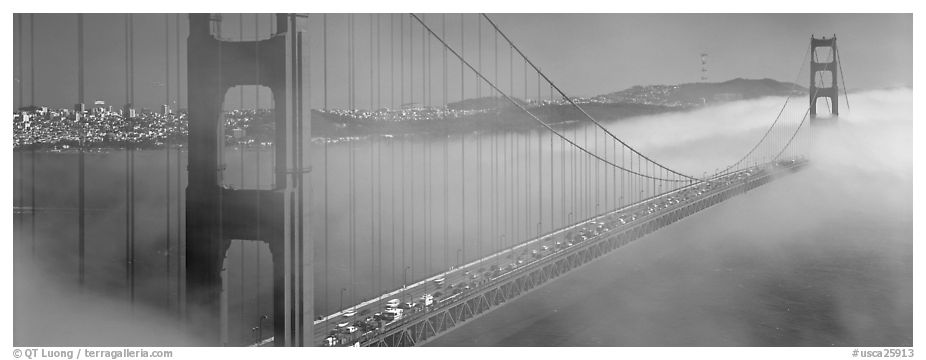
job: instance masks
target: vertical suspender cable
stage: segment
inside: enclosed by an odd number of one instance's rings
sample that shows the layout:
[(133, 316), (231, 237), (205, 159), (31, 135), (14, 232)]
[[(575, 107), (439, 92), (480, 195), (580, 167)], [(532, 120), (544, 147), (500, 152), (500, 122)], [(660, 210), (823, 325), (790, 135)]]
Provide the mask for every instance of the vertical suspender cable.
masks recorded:
[[(225, 301), (220, 317), (222, 342), (229, 342), (228, 333), (228, 329), (230, 326), (228, 303), (227, 301), (228, 297), (228, 271), (223, 261), (223, 269), (221, 274), (223, 291), (221, 293), (221, 301)], [(222, 78), (223, 73), (222, 69), (223, 61), (223, 47), (224, 43), (222, 27), (222, 16), (218, 15), (214, 21), (215, 31), (215, 37), (219, 39), (217, 52), (218, 54), (216, 66), (218, 75), (217, 90), (221, 94), (224, 101), (225, 90)], [(223, 139), (218, 156), (220, 163), (216, 171), (220, 183), (224, 180), (224, 172), (226, 165), (224, 156), (225, 152), (225, 147), (224, 136), (219, 137)], [(223, 104), (220, 108), (220, 127), (214, 131), (219, 131), (227, 125), (227, 115)], [(217, 215), (218, 219), (218, 223), (222, 223), (224, 215), (220, 210)], [(217, 196), (220, 207), (223, 202), (223, 195), (220, 191)], [(222, 226), (218, 227), (219, 238), (222, 238)], [(228, 264), (230, 267), (231, 263), (229, 260)]]
[[(377, 200), (377, 221), (378, 225), (377, 246), (377, 265), (379, 276), (376, 277), (376, 294), (383, 294), (382, 275), (383, 274), (382, 267), (382, 214), (383, 210), (382, 199), (382, 181), (377, 181), (377, 190), (376, 194)], [(380, 20), (381, 16), (377, 13), (376, 18), (376, 75), (376, 80), (377, 108), (381, 107), (380, 97), (382, 92), (380, 79), (381, 75), (380, 40)], [(377, 179), (382, 180), (382, 138), (377, 143)], [(383, 300), (380, 295), (380, 302)], [(375, 33), (371, 32), (371, 35)], [(371, 36), (371, 42), (373, 41)]]
[[(483, 201), (482, 192), (483, 181), (482, 172), (482, 149), (481, 132), (476, 132), (476, 152), (477, 150), (476, 162), (477, 178), (476, 176), (477, 202), (476, 209), (477, 229), (475, 257), (480, 258), (483, 253), (482, 249), (483, 237), (483, 230), (482, 222), (484, 214), (482, 210)], [(477, 47), (478, 69), (481, 73), (482, 71), (481, 18), (477, 16)], [(476, 98), (481, 100), (481, 84), (474, 73), (474, 78)], [(425, 30), (422, 30), (422, 36), (425, 37)]]
[[(391, 218), (390, 220), (392, 229), (391, 242), (392, 251), (391, 256), (391, 266), (392, 274), (390, 282), (391, 287), (396, 285), (396, 269), (395, 265), (396, 261), (396, 237), (397, 233), (396, 228), (396, 208), (395, 195), (397, 191), (395, 191), (396, 181), (396, 174), (397, 170), (395, 164), (395, 141), (390, 141), (390, 155), (391, 181), (390, 202), (392, 210), (390, 212)], [(390, 28), (392, 28), (393, 22), (390, 20)], [(392, 37), (392, 29), (390, 29), (390, 38)], [(394, 89), (392, 82), (389, 86)], [(394, 67), (390, 70), (394, 73)]]
[[(392, 189), (390, 192), (390, 207), (393, 209), (390, 212), (391, 217), (390, 221), (392, 230), (391, 239), (391, 270), (392, 275), (390, 281), (390, 288), (396, 284), (396, 270), (395, 266), (396, 260), (396, 247), (395, 241), (397, 232), (396, 231), (395, 217), (396, 213), (395, 204), (396, 169), (395, 162), (395, 141), (389, 141), (390, 147), (390, 175), (391, 179), (390, 186)], [(395, 107), (395, 102), (394, 98), (395, 90), (395, 84), (394, 80), (395, 70), (395, 51), (394, 22), (395, 16), (390, 14), (389, 20), (390, 62), (390, 106)]]
[[(324, 244), (323, 248), (324, 258), (324, 268), (323, 272), (324, 282), (323, 294), (325, 299), (323, 303), (324, 307), (324, 312), (326, 315), (330, 313), (328, 306), (330, 300), (328, 295), (329, 279), (328, 270), (330, 265), (328, 248), (329, 244), (329, 222), (328, 218), (329, 210), (328, 200), (329, 196), (328, 181), (329, 177), (328, 156), (329, 139), (325, 137), (323, 138), (324, 190), (324, 212), (323, 216), (324, 222)], [(323, 109), (326, 116), (329, 116), (327, 102), (328, 92), (327, 75), (328, 71), (327, 62), (327, 14), (323, 14), (323, 45), (322, 49), (323, 65)], [(326, 316), (326, 329), (327, 327), (328, 316)]]
[[(383, 290), (382, 279), (384, 271), (382, 271), (383, 262), (382, 261), (382, 214), (383, 210), (382, 193), (382, 181), (377, 181), (377, 199), (378, 209), (377, 214), (378, 230), (378, 236), (377, 241), (378, 247), (377, 251), (379, 275), (377, 278), (377, 294), (382, 294)], [(378, 179), (382, 180), (382, 138), (377, 143), (377, 171)], [(379, 15), (377, 15), (377, 32), (379, 29)], [(377, 51), (377, 60), (379, 60), (379, 51)], [(382, 299), (380, 296), (380, 303)]]
[[(374, 181), (378, 176), (374, 177), (374, 137), (370, 136), (369, 146), (370, 148), (370, 174), (369, 178), (370, 184), (370, 249), (370, 272), (370, 279), (371, 294), (376, 294), (375, 279), (375, 242), (375, 215), (372, 210), (376, 201), (374, 187)], [(370, 86), (369, 111), (374, 111), (373, 99), (374, 95), (373, 80), (373, 41), (374, 32), (373, 25), (373, 13), (369, 15), (370, 38), (370, 50), (368, 58), (370, 63)]]
[[(356, 195), (355, 172), (354, 139), (349, 137), (348, 141), (349, 171), (349, 178), (350, 192), (349, 196), (350, 206), (349, 254), (350, 274), (350, 305), (355, 304), (356, 286), (355, 278), (356, 268), (356, 214), (355, 193)], [(354, 105), (354, 53), (353, 14), (348, 14), (348, 69), (348, 110), (353, 115)]]
[(390, 46), (390, 104), (394, 109), (396, 105), (395, 100), (395, 48), (394, 44), (395, 40), (394, 35), (395, 33), (394, 28), (394, 24), (395, 16), (390, 14), (389, 20), (390, 28), (389, 32)]
[(79, 283), (82, 290), (85, 280), (85, 205), (85, 159), (84, 154), (85, 138), (84, 140), (86, 130), (83, 125), (85, 121), (82, 109), (85, 102), (84, 95), (84, 37), (83, 14), (77, 14), (78, 40), (78, 106), (75, 110), (75, 119), (80, 132), (78, 188), (79, 216), (79, 237), (78, 241), (79, 263)]
[[(171, 258), (170, 254), (171, 248), (170, 239), (171, 231), (171, 185), (170, 146), (171, 148), (170, 131), (170, 121), (169, 114), (162, 114), (167, 125), (167, 131), (165, 134), (165, 184), (166, 188), (165, 195), (166, 206), (165, 223), (165, 284), (166, 303), (169, 310), (171, 303), (171, 279), (170, 275), (171, 263)], [(165, 40), (165, 46), (164, 50), (165, 62), (165, 104), (170, 110), (170, 58), (169, 47), (170, 43), (169, 38), (170, 29), (169, 22), (169, 14), (164, 14)]]
[[(132, 288), (132, 260), (131, 237), (131, 224), (130, 180), (130, 159), (129, 150), (130, 144), (126, 133), (123, 138), (124, 146), (126, 153), (126, 166), (125, 170), (126, 186), (125, 190), (126, 206), (125, 217), (126, 243), (126, 283), (128, 284), (130, 300), (134, 300)], [(130, 46), (129, 48), (130, 38), (129, 28), (131, 25), (131, 14), (126, 14), (124, 21), (125, 69), (125, 105), (123, 110), (124, 126), (124, 132), (128, 133), (131, 129), (129, 126), (130, 121), (131, 95), (130, 91), (131, 83)]]
[[(566, 204), (566, 172), (567, 174), (566, 165), (566, 144), (565, 140), (561, 138), (560, 141), (561, 162), (560, 169), (561, 194), (560, 209), (561, 207), (560, 216), (560, 221), (562, 225), (561, 227), (564, 228), (568, 225), (566, 214), (567, 205)], [(551, 91), (550, 98), (551, 106), (554, 106), (552, 101), (553, 95)]]
[[(628, 188), (629, 192), (628, 197), (628, 204), (632, 204), (636, 202), (636, 176), (628, 175)], [(633, 159), (634, 153), (632, 151), (628, 160), (629, 164), (629, 168), (632, 173), (633, 171), (634, 162)], [(623, 162), (623, 157), (626, 147), (622, 146), (622, 160)], [(636, 170), (639, 172), (639, 169)]]
[[(596, 189), (604, 192), (604, 196), (599, 198), (596, 194), (596, 199), (600, 199), (603, 198), (605, 202), (604, 210), (607, 212), (609, 202), (608, 191), (608, 181), (609, 179), (606, 167), (603, 173), (604, 181), (604, 187), (601, 187), (601, 183), (600, 179), (601, 177), (599, 170), (600, 162), (596, 162), (596, 177), (599, 181), (596, 185)], [(602, 136), (602, 141), (600, 144), (598, 141), (598, 131), (596, 130), (595, 143), (596, 150), (601, 144), (603, 148), (604, 158), (608, 160), (608, 151), (607, 140), (606, 136)], [(596, 215), (602, 214), (601, 210), (596, 209)]]
[[(512, 217), (508, 220), (511, 224), (511, 244), (513, 245), (518, 238), (517, 234), (520, 227), (517, 220), (517, 214), (514, 210), (518, 203), (517, 198), (518, 191), (514, 184), (517, 183), (517, 171), (514, 159), (515, 155), (515, 144), (516, 136), (513, 132), (509, 131), (508, 152), (509, 150), (508, 178), (508, 182), (510, 190), (509, 194), (511, 199), (509, 209)], [(509, 45), (508, 50), (508, 92), (514, 95), (514, 51)]]
[[(399, 66), (400, 72), (399, 76), (400, 80), (400, 108), (405, 102), (404, 94), (405, 88), (405, 45), (405, 21), (404, 17), (400, 16), (400, 29), (399, 33), (400, 47), (400, 62)], [(403, 229), (404, 227), (404, 216), (403, 218)]]
[[(493, 130), (493, 161), (494, 165), (493, 172), (493, 180), (494, 224), (494, 233), (496, 244), (493, 250), (496, 254), (496, 268), (499, 263), (498, 253), (501, 251), (500, 236), (501, 236), (499, 223), (500, 221), (499, 200), (498, 191), (500, 186), (499, 181), (499, 168), (498, 145), (498, 134), (500, 130), (500, 110), (497, 105), (497, 95), (493, 90), (492, 95), (492, 103), (494, 108), (495, 118), (495, 130)], [(498, 63), (497, 34), (494, 38), (494, 45), (493, 52), (494, 66), (493, 70), (494, 76), (494, 82), (498, 84)]]
[[(461, 219), (461, 237), (462, 259), (461, 263), (459, 265), (465, 264), (466, 252), (466, 191), (466, 169), (465, 165), (466, 161), (465, 146), (465, 130), (461, 135)], [(461, 57), (465, 55), (464, 30), (464, 14), (460, 13), (461, 27)], [(462, 104), (465, 99), (464, 70), (464, 66), (461, 61), (461, 89), (460, 100)]]
[[(570, 197), (571, 209), (570, 213), (573, 217), (569, 220), (570, 226), (574, 223), (577, 216), (578, 216), (577, 199), (579, 188), (578, 184), (577, 161), (577, 149), (573, 147), (571, 150), (572, 155), (570, 161), (571, 173), (572, 175), (570, 185), (572, 192)], [(578, 127), (581, 124), (572, 125), (573, 131), (573, 136), (572, 143), (578, 144), (577, 140), (578, 138)]]
[[(549, 205), (550, 221), (549, 226), (551, 231), (555, 229), (554, 220), (554, 191), (553, 178), (554, 174), (553, 163), (553, 143), (554, 145), (553, 136), (551, 132), (550, 137), (550, 148), (549, 152), (550, 160), (550, 165), (549, 169), (550, 175), (550, 192)], [(537, 78), (538, 95), (536, 101), (537, 106), (540, 106), (542, 97), (541, 82), (539, 74)], [(541, 217), (540, 215), (541, 222), (543, 218), (542, 210), (543, 206), (542, 195), (543, 182), (540, 180), (541, 188), (537, 195), (540, 200)], [(538, 149), (542, 148), (542, 132), (538, 130)], [(541, 179), (543, 171), (542, 164), (542, 151), (539, 161), (540, 161), (540, 168), (538, 172), (539, 176), (538, 179)], [(544, 231), (541, 227), (540, 232)]]
[(35, 91), (36, 87), (35, 74), (35, 43), (34, 39), (35, 35), (35, 21), (34, 14), (29, 14), (29, 20), (30, 28), (29, 32), (30, 36), (30, 101), (31, 105), (35, 106)]
[[(446, 47), (442, 47), (443, 58), (442, 71), (443, 79), (442, 83), (443, 89), (442, 100), (444, 104), (443, 114), (444, 118), (445, 131), (444, 136), (443, 163), (444, 177), (443, 175), (444, 185), (444, 220), (443, 224), (444, 230), (443, 247), (443, 268), (447, 269), (448, 259), (449, 227), (449, 161), (448, 157), (449, 137), (449, 133), (450, 129), (448, 120), (449, 108), (447, 79), (448, 81), (447, 64), (447, 54)], [(446, 37), (446, 14), (442, 14), (442, 37)]]
[(22, 108), (24, 103), (23, 96), (23, 85), (24, 81), (23, 76), (23, 37), (24, 39), (23, 30), (23, 18), (22, 14), (15, 14), (15, 18), (17, 27), (17, 50), (16, 52), (18, 57), (17, 80), (17, 88), (18, 98), (17, 109)]
[[(530, 137), (531, 133), (530, 130), (526, 130), (524, 138), (524, 144), (526, 163), (524, 174), (524, 177), (527, 184), (525, 191), (525, 241), (531, 238), (531, 226), (533, 223), (532, 218), (531, 199), (533, 191), (532, 166), (532, 159), (530, 149)], [(524, 87), (524, 92), (523, 101), (528, 102), (527, 85), (528, 87), (526, 64), (522, 68)]]
[[(407, 286), (406, 239), (407, 222), (406, 205), (406, 180), (405, 182), (406, 169), (405, 146), (408, 138), (403, 134), (400, 146), (401, 167), (399, 184), (401, 187), (400, 193), (401, 201), (401, 216), (402, 220), (401, 235), (401, 259), (403, 275), (403, 289)], [(399, 66), (400, 72), (399, 78), (400, 80), (400, 93), (399, 104), (401, 108), (406, 103), (404, 95), (405, 85), (405, 32), (405, 21), (401, 14), (399, 18), (400, 22), (399, 34), (400, 46)], [(403, 297), (402, 301), (405, 301), (403, 292)]]
[[(135, 144), (131, 142), (130, 151), (130, 205), (131, 203), (130, 212), (131, 219), (130, 221), (131, 235), (132, 267), (132, 296), (133, 302), (135, 295), (135, 273), (136, 269), (135, 262), (135, 248), (136, 244), (135, 233), (135, 228), (136, 224), (135, 217), (135, 152)], [(134, 108), (135, 100), (135, 89), (134, 54), (134, 16), (130, 15), (130, 25), (129, 29), (130, 41), (130, 65), (131, 73), (130, 82), (131, 86), (130, 88), (131, 102)]]
[[(550, 220), (549, 227), (551, 232), (556, 229), (555, 218), (555, 190), (554, 177), (555, 173), (554, 166), (554, 136), (551, 132), (550, 136), (549, 153), (550, 160), (549, 167), (550, 179), (549, 188), (550, 192), (549, 205)], [(537, 107), (541, 106), (542, 102), (542, 94), (540, 93), (541, 81), (538, 75), (538, 90)]]
[[(255, 201), (256, 213), (261, 216), (262, 189), (261, 188), (261, 152), (263, 148), (260, 134), (254, 137), (256, 141), (255, 158), (255, 184), (256, 194)], [(260, 319), (263, 315), (261, 312), (261, 246), (260, 242), (255, 242), (254, 250), (255, 258), (255, 277), (256, 303), (257, 315)], [(255, 25), (254, 32), (255, 60), (255, 84), (261, 84), (260, 59), (260, 42), (259, 37), (260, 19), (258, 14), (254, 14), (254, 21)], [(263, 121), (261, 109), (260, 88), (255, 88), (255, 100), (254, 113), (257, 126), (261, 126)], [(326, 301), (324, 303), (325, 314), (327, 314), (327, 248), (326, 246), (325, 251), (326, 260), (325, 264), (326, 268), (325, 290), (324, 291)], [(259, 218), (255, 225), (256, 238), (262, 240), (262, 224)], [(262, 322), (258, 319), (258, 326), (262, 326)], [(257, 334), (261, 335), (263, 331), (259, 330)], [(264, 341), (260, 337), (257, 342)], [(327, 177), (327, 167), (324, 175)], [(327, 198), (327, 188), (325, 192)], [(327, 221), (326, 223), (326, 233), (327, 231)], [(327, 235), (325, 239), (327, 245)]]
[[(239, 312), (241, 328), (241, 334), (243, 342), (247, 344), (247, 338), (248, 334), (245, 318), (246, 299), (245, 294), (245, 245), (244, 241), (239, 241), (239, 265), (241, 270), (239, 289), (240, 298)], [(245, 144), (242, 138), (239, 142), (239, 162), (240, 180), (239, 187), (245, 189)], [(244, 111), (244, 87), (239, 85), (238, 124), (243, 127), (244, 120), (249, 117)], [(244, 23), (243, 25), (244, 13), (239, 13), (238, 19), (239, 21), (239, 37), (238, 41), (243, 42)]]
[[(410, 154), (410, 170), (411, 174), (410, 187), (410, 194), (411, 230), (410, 237), (411, 245), (410, 249), (411, 251), (410, 258), (412, 279), (415, 279), (415, 264), (414, 257), (416, 248), (415, 243), (415, 211), (416, 207), (415, 200), (415, 195), (416, 191), (415, 182), (416, 177), (414, 172), (416, 167), (414, 161), (415, 157), (414, 144), (415, 146), (414, 137), (408, 142), (411, 149)], [(414, 44), (413, 27), (409, 21), (409, 86), (410, 92), (409, 103), (414, 104), (414, 71), (413, 67), (414, 61)]]
[[(432, 142), (426, 139), (422, 143), (424, 150), (423, 159), (425, 166), (425, 214), (425, 237), (424, 270), (427, 275), (432, 274), (433, 260), (433, 243), (432, 239), (433, 227), (433, 221), (432, 206), (433, 198), (431, 192), (432, 188), (431, 184), (433, 167), (431, 161), (431, 148)], [(429, 38), (422, 29), (422, 108), (430, 108), (430, 47)]]
[[(175, 214), (176, 218), (176, 236), (177, 247), (176, 272), (177, 276), (176, 285), (178, 315), (182, 315), (183, 303), (182, 291), (183, 281), (182, 267), (183, 263), (183, 259), (182, 255), (185, 250), (181, 243), (182, 239), (182, 232), (181, 214), (183, 210), (182, 201), (181, 162), (181, 148), (178, 146), (175, 172), (177, 188), (177, 210)], [(176, 126), (179, 128), (181, 113), (181, 96), (182, 88), (180, 79), (181, 75), (180, 58), (180, 14), (175, 14), (175, 37), (176, 83), (177, 91), (176, 95), (177, 113), (177, 122)]]
[[(37, 238), (36, 233), (36, 197), (35, 186), (36, 144), (35, 127), (31, 127), (31, 144), (30, 179), (31, 183), (30, 190), (30, 198), (32, 212), (30, 218), (31, 254), (34, 259), (36, 251), (36, 242)], [(32, 107), (35, 107), (35, 91), (36, 87), (35, 74), (35, 51), (34, 30), (35, 21), (34, 14), (29, 14), (30, 36), (30, 100)]]
[[(22, 119), (22, 114), (21, 110), (24, 104), (23, 97), (23, 85), (24, 81), (23, 76), (23, 18), (22, 14), (15, 14), (15, 18), (17, 25), (17, 42), (18, 66), (17, 70), (18, 90), (18, 97), (17, 110), (20, 110), (21, 121)], [(18, 159), (19, 197), (18, 205), (22, 208), (17, 218), (18, 234), (23, 234), (24, 206), (24, 152), (25, 141), (20, 139), (20, 150), (18, 153)], [(22, 130), (25, 131), (25, 123), (24, 121)]]
[[(583, 219), (589, 218), (591, 214), (590, 208), (591, 204), (591, 178), (590, 173), (591, 157), (583, 154), (585, 160), (582, 165), (582, 174), (584, 178), (583, 185), (584, 194), (583, 195), (583, 202), (585, 202), (583, 209), (584, 214)], [(584, 127), (584, 138), (583, 143), (586, 148), (589, 148), (588, 131), (589, 126), (585, 125)]]
[(842, 81), (842, 85), (844, 96), (846, 100), (846, 105), (847, 109), (851, 110), (848, 97), (847, 90), (847, 85), (844, 78), (844, 72), (842, 68), (842, 62), (839, 56), (839, 52), (835, 40), (834, 41), (833, 51), (835, 54), (836, 60), (839, 67), (840, 77)]

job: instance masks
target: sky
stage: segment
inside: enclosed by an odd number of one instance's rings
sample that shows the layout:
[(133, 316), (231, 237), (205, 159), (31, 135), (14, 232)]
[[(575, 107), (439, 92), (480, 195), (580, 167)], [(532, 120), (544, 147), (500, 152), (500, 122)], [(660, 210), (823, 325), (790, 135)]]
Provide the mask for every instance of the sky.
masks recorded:
[[(707, 53), (708, 81), (724, 81), (736, 78), (769, 78), (806, 84), (805, 75), (798, 76), (810, 36), (836, 35), (848, 90), (904, 86), (912, 86), (913, 35), (912, 14), (489, 14), (505, 34), (558, 86), (571, 96), (595, 96), (639, 85), (697, 82), (701, 75), (701, 53)], [(35, 102), (42, 105), (67, 106), (77, 101), (76, 16), (72, 14), (35, 14)], [(176, 16), (161, 14), (135, 15), (135, 89), (137, 106), (155, 108), (165, 102), (165, 74), (169, 74), (171, 104), (177, 100)], [(117, 106), (125, 101), (123, 14), (90, 14), (85, 16), (86, 60), (86, 101), (102, 100)], [(28, 14), (22, 16), (24, 47), (18, 47), (20, 16), (13, 23), (13, 85), (14, 105), (30, 103), (31, 86)], [(330, 84), (346, 78), (346, 15), (329, 15)], [(369, 62), (364, 52), (369, 41), (368, 14), (356, 14), (355, 32), (361, 89)], [(321, 107), (323, 92), (332, 107), (347, 107), (347, 90), (333, 83), (327, 92), (314, 91), (313, 107)], [(312, 69), (320, 69), (321, 23), (316, 15), (304, 29), (315, 35), (310, 42)], [(185, 56), (186, 16), (180, 16), (181, 107), (185, 106)], [(238, 14), (225, 14), (223, 36), (238, 37)], [(452, 47), (459, 36), (459, 14), (447, 15), (448, 39)], [(244, 15), (244, 40), (254, 37), (254, 15)], [(260, 33), (270, 33), (270, 14), (258, 16)], [(424, 20), (438, 31), (441, 15), (427, 13)], [(358, 90), (357, 103), (375, 105), (365, 90)], [(474, 33), (478, 17), (468, 13), (466, 26)], [(23, 97), (19, 93), (20, 53), (23, 61)], [(225, 108), (242, 105), (236, 96), (229, 96)], [(475, 35), (467, 35), (466, 45), (473, 51)], [(321, 78), (316, 71), (312, 85), (320, 88)], [(401, 16), (376, 16), (384, 23)], [(270, 96), (264, 91), (261, 102), (267, 105)], [(249, 108), (256, 101), (247, 99), (243, 104)], [(414, 29), (411, 37), (420, 37), (420, 29)], [(244, 98), (254, 99), (250, 88)], [(460, 97), (451, 90), (450, 101)], [(407, 88), (413, 94), (423, 90)], [(165, 35), (165, 19), (169, 29)], [(414, 84), (422, 80), (412, 77)], [(170, 69), (164, 67), (169, 59)]]

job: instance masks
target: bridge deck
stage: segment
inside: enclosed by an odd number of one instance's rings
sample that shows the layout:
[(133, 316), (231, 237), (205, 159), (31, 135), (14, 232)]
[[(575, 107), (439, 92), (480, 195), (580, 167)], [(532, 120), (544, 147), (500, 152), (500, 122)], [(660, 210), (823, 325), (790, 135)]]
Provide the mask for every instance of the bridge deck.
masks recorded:
[[(613, 250), (667, 225), (770, 181), (777, 175), (801, 169), (807, 162), (791, 160), (753, 167), (680, 188), (583, 221), (481, 258), (454, 269), (430, 277), (347, 308), (358, 314), (368, 309), (369, 314), (346, 316), (343, 310), (315, 321), (316, 344), (331, 346), (414, 346), (423, 344), (451, 330), (461, 323), (481, 316), (569, 271), (579, 267)], [(369, 319), (373, 314), (383, 311), (386, 301), (397, 298), (404, 302), (437, 291), (445, 293), (430, 306), (419, 306), (407, 310), (403, 317), (392, 321)], [(357, 324), (367, 328), (350, 331), (344, 323)], [(445, 278), (443, 287), (433, 283), (438, 278)], [(576, 236), (583, 231), (589, 231), (589, 237)], [(338, 342), (331, 343), (325, 339), (330, 337)], [(538, 250), (536, 255), (531, 255), (530, 249)], [(542, 246), (547, 246), (549, 250), (541, 250)]]

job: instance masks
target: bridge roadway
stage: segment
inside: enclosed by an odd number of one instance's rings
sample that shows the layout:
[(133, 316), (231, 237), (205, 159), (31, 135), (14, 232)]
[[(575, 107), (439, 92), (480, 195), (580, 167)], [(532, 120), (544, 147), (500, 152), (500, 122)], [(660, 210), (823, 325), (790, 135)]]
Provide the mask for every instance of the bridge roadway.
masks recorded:
[[(807, 163), (803, 158), (764, 164), (722, 175), (649, 198), (555, 231), (387, 293), (321, 318), (314, 322), (316, 344), (323, 346), (413, 346), (422, 345), (466, 321), (479, 317), (563, 274), (649, 233), (711, 206), (773, 180), (775, 176), (799, 170)], [(395, 299), (416, 303), (423, 295), (441, 293), (429, 307), (419, 305), (405, 310), (404, 317), (391, 321), (373, 319), (373, 315), (383, 311), (388, 300)], [(442, 287), (433, 280), (445, 278)], [(345, 314), (348, 310), (353, 311), (356, 315)], [(531, 249), (538, 251), (533, 255)]]

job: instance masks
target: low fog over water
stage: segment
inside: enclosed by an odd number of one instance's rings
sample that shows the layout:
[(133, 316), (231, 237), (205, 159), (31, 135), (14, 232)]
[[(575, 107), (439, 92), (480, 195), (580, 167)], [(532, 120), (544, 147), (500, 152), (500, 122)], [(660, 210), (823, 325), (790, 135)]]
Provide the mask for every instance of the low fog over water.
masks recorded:
[[(653, 234), (508, 305), (505, 310), (477, 320), (430, 344), (439, 346), (912, 346), (912, 225), (911, 92), (905, 89), (851, 94), (852, 111), (842, 116), (838, 125), (819, 135), (810, 167), (707, 210)], [(738, 103), (701, 111), (704, 116), (737, 108)], [(692, 141), (708, 144), (713, 137), (693, 137)], [(694, 117), (685, 120), (708, 124), (711, 119)], [(674, 115), (659, 118), (671, 125)], [(729, 140), (735, 133), (720, 131)]]
[[(811, 345), (816, 346), (912, 345), (912, 97), (909, 89), (850, 93), (852, 111), (845, 111), (836, 127), (816, 133), (811, 167), (665, 228), (560, 279), (435, 341), (432, 345), (529, 346)], [(387, 140), (344, 142), (328, 144), (328, 211), (324, 207), (325, 148), (316, 142), (313, 160), (316, 314), (327, 313), (403, 284), (403, 268), (411, 267), (407, 281), (417, 280), (458, 263), (458, 256), (471, 260), (504, 245), (496, 235), (522, 240), (537, 233), (535, 226), (512, 227), (494, 223), (488, 209), (495, 194), (477, 194), (476, 174), (462, 172), (460, 149), (466, 149), (468, 164), (491, 159), (492, 136), (468, 135), (463, 145), (458, 137), (409, 141)], [(124, 212), (102, 211), (88, 214), (87, 291), (76, 289), (76, 213), (44, 213), (36, 219), (38, 265), (30, 264), (31, 242), (16, 244), (15, 345), (190, 345), (198, 342), (174, 323), (177, 281), (176, 220), (171, 219), (171, 253), (165, 253), (165, 151), (137, 152), (137, 284), (135, 309), (128, 305), (124, 282)], [(607, 124), (611, 130), (647, 155), (688, 173), (702, 174), (736, 161), (762, 134), (785, 99), (767, 98), (730, 103), (688, 112), (625, 119)], [(227, 257), (230, 337), (233, 343), (248, 343), (260, 316), (271, 311), (270, 256), (265, 244), (233, 242)], [(37, 161), (37, 206), (76, 206), (76, 181), (62, 183), (56, 179), (77, 179), (73, 154), (39, 153)], [(124, 202), (124, 152), (88, 155), (88, 208), (120, 208)], [(226, 184), (247, 188), (272, 183), (270, 152), (261, 152), (261, 169), (255, 172), (258, 151), (227, 150)], [(520, 198), (510, 213), (521, 218), (518, 224), (540, 223), (542, 233), (563, 225), (567, 212), (557, 207), (552, 217)], [(554, 177), (552, 201), (556, 207), (564, 187), (566, 203), (571, 201), (572, 180)], [(512, 134), (521, 141), (516, 153), (537, 142), (536, 134)], [(349, 257), (351, 220), (356, 224), (353, 274)], [(546, 181), (539, 200), (549, 205), (550, 179)], [(464, 251), (461, 202), (467, 198)], [(549, 134), (543, 134), (541, 151), (549, 158)], [(447, 187), (454, 190), (467, 183), (466, 191), (444, 191), (444, 168), (447, 164)], [(529, 171), (548, 179), (550, 167)], [(485, 189), (492, 189), (489, 174), (481, 174)], [(354, 184), (347, 177), (351, 163), (356, 171)], [(442, 156), (445, 144), (451, 149), (446, 162)], [(244, 180), (238, 156), (245, 157)], [(615, 207), (613, 195), (602, 207)], [(523, 188), (523, 179), (508, 188)], [(444, 237), (444, 217), (450, 219)], [(185, 169), (185, 152), (179, 169)]]

